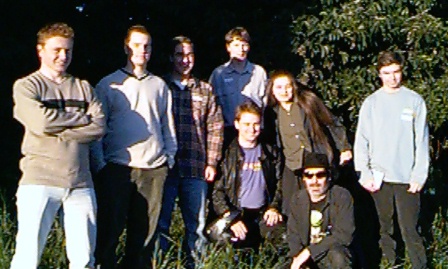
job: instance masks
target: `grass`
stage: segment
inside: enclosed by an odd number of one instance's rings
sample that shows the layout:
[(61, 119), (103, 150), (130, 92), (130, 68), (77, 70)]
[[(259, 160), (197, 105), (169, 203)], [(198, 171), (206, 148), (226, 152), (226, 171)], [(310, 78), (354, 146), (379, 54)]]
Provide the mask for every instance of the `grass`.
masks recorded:
[[(197, 262), (197, 268), (212, 269), (250, 269), (279, 268), (285, 261), (286, 257), (279, 257), (276, 253), (276, 249), (269, 245), (263, 246), (259, 254), (252, 254), (250, 260), (235, 262), (236, 256), (240, 261), (243, 257), (230, 247), (223, 247), (219, 248), (209, 244), (204, 254)], [(439, 208), (439, 212), (435, 214), (430, 233), (432, 236), (428, 249), (428, 258), (431, 262), (431, 268), (439, 269), (448, 268), (448, 223), (446, 219), (446, 214)], [(16, 221), (11, 209), (14, 205), (9, 201), (5, 201), (4, 195), (0, 195), (0, 227), (1, 231), (0, 240), (0, 268), (8, 268), (14, 251), (14, 242), (16, 230)], [(64, 249), (65, 243), (62, 229), (60, 223), (56, 221), (50, 234), (48, 240), (41, 262), (40, 268), (48, 269), (67, 268), (67, 260)], [(164, 257), (161, 255), (155, 255), (154, 264), (157, 269), (182, 269), (182, 255), (181, 244), (183, 237), (183, 225), (180, 214), (177, 208), (174, 213), (173, 223), (171, 231), (173, 246), (170, 252)], [(407, 269), (411, 267), (407, 258), (405, 259), (401, 268)], [(119, 255), (122, 255), (123, 244), (118, 249)], [(391, 268), (383, 263), (382, 268)]]

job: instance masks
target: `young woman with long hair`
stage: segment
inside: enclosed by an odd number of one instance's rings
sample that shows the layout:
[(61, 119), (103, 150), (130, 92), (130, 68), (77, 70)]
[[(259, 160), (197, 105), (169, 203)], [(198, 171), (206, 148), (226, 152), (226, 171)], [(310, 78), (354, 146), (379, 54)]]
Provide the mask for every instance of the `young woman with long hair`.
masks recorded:
[(267, 85), (268, 104), (264, 114), (264, 138), (268, 141), (274, 141), (283, 151), (284, 160), (283, 179), (283, 212), (288, 216), (289, 208), (289, 198), (296, 193), (299, 187), (297, 176), (302, 167), (303, 157), (305, 152), (316, 152), (326, 154), (330, 163), (336, 166), (352, 159), (351, 147), (347, 139), (345, 128), (329, 110), (318, 96), (310, 90), (301, 85), (299, 85), (293, 75), (287, 71), (281, 70), (273, 72)]

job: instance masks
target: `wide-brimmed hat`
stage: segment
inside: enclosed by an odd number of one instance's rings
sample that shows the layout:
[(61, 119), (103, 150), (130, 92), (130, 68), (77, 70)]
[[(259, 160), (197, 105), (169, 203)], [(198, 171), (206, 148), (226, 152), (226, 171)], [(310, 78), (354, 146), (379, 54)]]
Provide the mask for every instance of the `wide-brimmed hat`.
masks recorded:
[(319, 153), (311, 152), (306, 152), (304, 156), (304, 160), (302, 168), (302, 170), (309, 168), (324, 168), (329, 171), (330, 167), (328, 160), (327, 155)]

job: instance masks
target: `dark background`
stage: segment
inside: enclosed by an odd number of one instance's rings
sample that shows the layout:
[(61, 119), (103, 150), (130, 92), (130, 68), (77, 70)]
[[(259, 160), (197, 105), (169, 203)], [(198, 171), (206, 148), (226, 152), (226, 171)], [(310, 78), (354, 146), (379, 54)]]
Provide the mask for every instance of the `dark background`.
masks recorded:
[[(319, 14), (321, 1), (307, 0), (128, 0), (0, 0), (0, 168), (0, 194), (0, 198), (8, 199), (5, 204), (11, 209), (14, 205), (12, 201), (20, 175), (18, 167), (23, 130), (19, 123), (12, 118), (12, 85), (16, 79), (25, 76), (39, 68), (39, 63), (36, 53), (36, 32), (47, 23), (61, 21), (67, 23), (75, 29), (75, 43), (73, 59), (68, 71), (75, 76), (88, 80), (93, 86), (104, 76), (123, 66), (126, 59), (123, 49), (123, 40), (129, 25), (141, 24), (147, 27), (153, 38), (153, 51), (148, 69), (156, 75), (163, 75), (168, 72), (170, 67), (168, 46), (170, 39), (177, 35), (185, 35), (191, 38), (195, 44), (196, 61), (194, 72), (199, 78), (207, 80), (213, 69), (228, 60), (224, 39), (225, 32), (236, 26), (244, 26), (249, 32), (252, 39), (249, 59), (253, 62), (264, 66), (268, 73), (275, 69), (286, 69), (295, 74), (299, 73), (302, 67), (302, 60), (293, 51), (291, 43), (293, 37), (291, 25), (294, 19), (303, 14)], [(441, 199), (447, 212), (448, 203), (445, 197), (448, 186), (446, 182), (446, 166), (448, 162), (448, 154), (445, 149), (437, 161), (432, 163), (434, 182), (433, 189), (441, 190), (437, 200), (426, 193), (422, 208), (425, 221), (423, 228), (427, 238), (431, 238), (431, 225)], [(438, 6), (431, 10), (434, 15), (444, 19), (448, 18), (448, 0), (438, 0)], [(434, 137), (446, 137), (446, 126), (436, 133)], [(361, 222), (365, 222), (365, 212), (361, 210)], [(371, 232), (367, 224), (367, 235)], [(355, 197), (358, 201), (365, 198)], [(346, 121), (348, 127), (352, 123)], [(354, 191), (358, 195), (364, 193)], [(344, 2), (335, 0), (334, 3)]]
[[(20, 156), (20, 145), (23, 133), (22, 127), (12, 117), (12, 85), (16, 79), (25, 76), (39, 68), (39, 63), (36, 53), (36, 33), (41, 27), (50, 22), (64, 21), (75, 29), (75, 45), (73, 59), (68, 71), (74, 75), (86, 79), (94, 86), (99, 79), (124, 65), (126, 60), (123, 50), (123, 40), (128, 27), (135, 24), (142, 24), (147, 27), (153, 37), (153, 50), (149, 66), (149, 70), (157, 75), (163, 75), (169, 71), (169, 56), (168, 45), (171, 38), (177, 35), (185, 35), (191, 38), (195, 44), (196, 60), (194, 72), (197, 77), (207, 80), (213, 69), (228, 60), (224, 39), (225, 32), (236, 26), (242, 26), (248, 29), (252, 39), (251, 45), (250, 60), (265, 67), (268, 72), (277, 69), (287, 69), (296, 74), (300, 71), (303, 62), (292, 50), (291, 40), (293, 36), (291, 26), (293, 19), (304, 14), (317, 14), (321, 11), (320, 1), (308, 0), (158, 0), (9, 0), (0, 0), (0, 159), (2, 170), (0, 176), (0, 189), (13, 196), (20, 174), (18, 167)], [(439, 0), (437, 6), (430, 11), (438, 17), (448, 18), (448, 0)], [(333, 1), (335, 5), (344, 1)]]
[(147, 27), (153, 37), (153, 50), (149, 66), (149, 70), (157, 75), (162, 75), (169, 71), (168, 43), (172, 37), (183, 34), (190, 37), (195, 44), (196, 60), (194, 72), (198, 77), (207, 80), (213, 69), (228, 60), (224, 39), (225, 32), (236, 26), (242, 26), (248, 29), (252, 39), (250, 60), (265, 67), (268, 72), (280, 68), (297, 73), (301, 66), (301, 61), (292, 51), (290, 26), (293, 19), (300, 14), (317, 12), (319, 8), (317, 1), (287, 0), (218, 0), (192, 0), (188, 1), (174, 0), (157, 1), (121, 0), (72, 1), (60, 0), (22, 0), (10, 1), (0, 0), (0, 103), (0, 122), (1, 126), (0, 139), (0, 159), (3, 170), (0, 177), (0, 188), (13, 196), (20, 174), (18, 167), (23, 129), (12, 117), (12, 85), (16, 79), (25, 76), (39, 68), (39, 63), (36, 53), (36, 33), (44, 25), (51, 22), (64, 21), (75, 29), (75, 43), (73, 59), (68, 71), (72, 74), (88, 80), (93, 86), (104, 76), (123, 66), (126, 60), (123, 50), (123, 39), (128, 27), (135, 24), (142, 24)]

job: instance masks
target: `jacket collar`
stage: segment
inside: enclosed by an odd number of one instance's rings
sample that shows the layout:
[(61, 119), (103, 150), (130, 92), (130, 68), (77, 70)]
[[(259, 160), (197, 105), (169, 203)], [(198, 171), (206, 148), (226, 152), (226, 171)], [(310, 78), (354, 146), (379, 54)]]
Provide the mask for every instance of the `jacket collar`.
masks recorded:
[[(230, 143), (229, 148), (229, 150), (231, 150), (233, 154), (235, 150), (238, 155), (238, 160), (240, 161), (244, 161), (244, 152), (242, 148), (239, 144), (238, 141), (238, 137), (237, 137)], [(267, 152), (266, 146), (265, 144), (258, 141), (257, 146), (260, 145), (262, 150), (261, 151), (260, 161), (263, 161), (267, 159), (266, 153), (264, 152)]]

